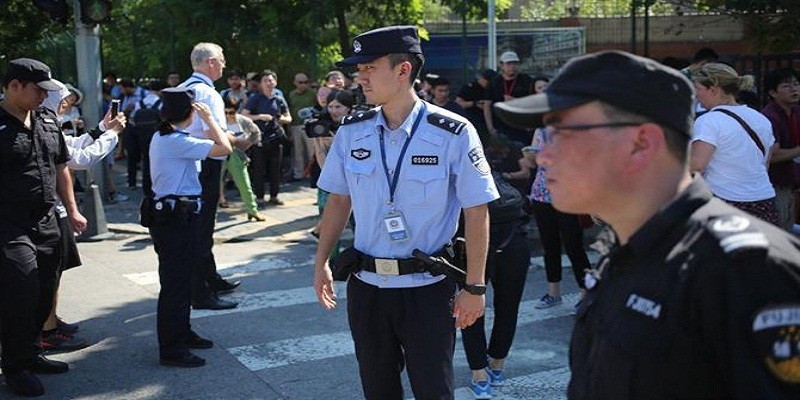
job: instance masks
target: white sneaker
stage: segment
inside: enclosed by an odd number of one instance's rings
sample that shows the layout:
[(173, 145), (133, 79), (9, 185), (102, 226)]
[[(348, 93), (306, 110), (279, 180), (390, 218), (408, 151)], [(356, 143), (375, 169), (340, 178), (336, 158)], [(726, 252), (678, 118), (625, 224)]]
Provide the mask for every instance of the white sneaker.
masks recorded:
[(119, 192), (115, 192), (110, 196), (112, 201), (112, 203), (123, 202), (130, 200), (129, 196)]

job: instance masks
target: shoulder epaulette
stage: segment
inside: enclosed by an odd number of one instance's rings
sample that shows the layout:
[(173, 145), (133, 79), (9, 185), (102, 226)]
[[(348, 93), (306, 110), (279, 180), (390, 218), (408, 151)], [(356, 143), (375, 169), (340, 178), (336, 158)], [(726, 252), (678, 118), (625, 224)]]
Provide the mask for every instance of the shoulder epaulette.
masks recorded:
[(444, 115), (436, 113), (432, 113), (427, 116), (428, 122), (433, 125), (445, 130), (458, 136), (466, 125), (465, 123)]
[(750, 219), (740, 215), (732, 214), (710, 218), (707, 223), (708, 229), (718, 241), (720, 246), (725, 253), (734, 256), (741, 255), (747, 253), (766, 253), (769, 247), (769, 242), (765, 234), (755, 227)]
[(377, 115), (377, 111), (373, 109), (365, 111), (360, 111), (354, 114), (349, 115), (343, 118), (341, 125), (344, 125), (356, 123), (364, 121), (371, 119)]

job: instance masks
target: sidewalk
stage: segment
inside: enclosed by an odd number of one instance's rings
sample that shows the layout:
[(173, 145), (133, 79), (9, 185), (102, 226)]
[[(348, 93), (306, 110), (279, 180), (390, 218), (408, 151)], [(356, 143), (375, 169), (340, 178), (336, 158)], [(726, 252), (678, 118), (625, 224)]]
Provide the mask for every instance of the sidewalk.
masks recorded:
[[(258, 211), (267, 218), (265, 222), (248, 222), (246, 211), (236, 189), (225, 191), (230, 208), (218, 208), (217, 220), (214, 237), (215, 243), (236, 242), (258, 240), (295, 241), (304, 239), (308, 236), (306, 232), (315, 226), (318, 216), (316, 201), (317, 190), (309, 187), (307, 181), (281, 185), (280, 198), (285, 202), (284, 206), (269, 206)], [(130, 200), (113, 204), (103, 204), (108, 230), (115, 233), (148, 235), (148, 229), (139, 225), (139, 207), (142, 196), (141, 186), (134, 190), (127, 189), (125, 164), (123, 160), (115, 165), (114, 171), (118, 192), (130, 195)]]

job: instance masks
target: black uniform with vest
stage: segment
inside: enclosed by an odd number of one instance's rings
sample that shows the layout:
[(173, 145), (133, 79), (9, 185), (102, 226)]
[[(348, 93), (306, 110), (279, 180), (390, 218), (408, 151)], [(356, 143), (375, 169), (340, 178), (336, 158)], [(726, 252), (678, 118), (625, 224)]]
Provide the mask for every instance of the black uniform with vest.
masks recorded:
[(755, 399), (800, 399), (800, 239), (715, 199), (698, 177), (680, 196), (637, 231), (624, 246), (614, 246), (585, 279), (588, 292), (579, 311), (572, 339), (570, 358), (572, 377), (568, 391), (569, 399)]
[(0, 346), (2, 350), (2, 361), (0, 365), (4, 373), (11, 374), (30, 368), (40, 350), (36, 342), (43, 324), (50, 312), (60, 258), (60, 234), (54, 209), (57, 196), (56, 187), (58, 166), (68, 161), (68, 151), (54, 113), (44, 107), (31, 112), (31, 129), (27, 128), (21, 121), (0, 108), (0, 194), (0, 306)]

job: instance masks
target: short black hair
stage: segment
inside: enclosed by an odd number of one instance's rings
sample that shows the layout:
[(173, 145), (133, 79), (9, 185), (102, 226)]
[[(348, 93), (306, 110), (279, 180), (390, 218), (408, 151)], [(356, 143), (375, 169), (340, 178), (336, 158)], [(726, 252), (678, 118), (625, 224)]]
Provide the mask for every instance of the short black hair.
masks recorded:
[(354, 94), (348, 90), (336, 89), (332, 89), (328, 95), (326, 100), (327, 104), (334, 100), (338, 101), (340, 103), (346, 107), (351, 108), (355, 105), (356, 101)]
[(412, 67), (411, 72), (409, 75), (409, 83), (413, 86), (415, 81), (419, 76), (421, 70), (424, 65), (424, 57), (422, 54), (410, 53), (393, 53), (388, 55), (390, 64), (392, 68), (403, 62), (407, 62), (411, 63)]
[(253, 79), (254, 80), (260, 82), (263, 77), (268, 76), (272, 76), (277, 82), (278, 78), (277, 73), (272, 70), (266, 69), (256, 75)]
[(440, 77), (440, 78), (435, 79), (430, 82), (432, 88), (433, 87), (434, 88), (438, 86), (450, 85), (450, 81), (444, 77)]
[(11, 82), (12, 81), (16, 79), (17, 80), (24, 86), (31, 82), (23, 80), (16, 78), (11, 78), (8, 74), (3, 77), (2, 83), (2, 87), (6, 89), (7, 89)]
[(242, 78), (242, 76), (240, 72), (238, 70), (234, 69), (231, 69), (227, 72), (226, 77), (229, 78), (235, 76)]
[(693, 62), (706, 61), (713, 62), (717, 62), (719, 59), (719, 54), (715, 51), (709, 47), (704, 47), (697, 51), (694, 56)]
[(763, 89), (765, 93), (769, 96), (769, 92), (777, 89), (780, 84), (788, 80), (793, 77), (800, 80), (800, 75), (797, 71), (790, 67), (789, 67), (768, 71), (764, 77)]

